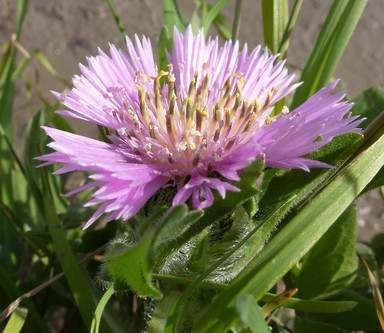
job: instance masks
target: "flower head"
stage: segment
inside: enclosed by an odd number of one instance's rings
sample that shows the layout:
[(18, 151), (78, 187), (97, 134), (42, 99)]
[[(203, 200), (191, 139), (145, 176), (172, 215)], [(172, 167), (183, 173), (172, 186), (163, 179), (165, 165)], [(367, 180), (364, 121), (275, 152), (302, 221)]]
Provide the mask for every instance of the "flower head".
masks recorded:
[(285, 106), (279, 115), (271, 116), (275, 104), (299, 85), (291, 83), (294, 75), (288, 75), (283, 61), (274, 65), (277, 55), (270, 56), (267, 50), (259, 46), (248, 55), (247, 44), (240, 52), (238, 43), (227, 42), (219, 48), (218, 38), (205, 42), (202, 30), (195, 37), (189, 27), (184, 35), (175, 29), (172, 55), (168, 55), (169, 64), (168, 71), (159, 71), (153, 57), (150, 41), (144, 37), (141, 42), (136, 35), (135, 44), (127, 38), (128, 54), (110, 45), (110, 57), (99, 49), (99, 56), (88, 58), (88, 66), (79, 65), (83, 75), (73, 77), (74, 88), (65, 94), (55, 93), (56, 97), (70, 110), (59, 111), (60, 114), (92, 122), (111, 130), (110, 143), (103, 142), (51, 128), (44, 127), (45, 131), (54, 140), (48, 145), (56, 151), (38, 158), (47, 164), (58, 163), (65, 165), (55, 173), (62, 173), (80, 170), (91, 172), (92, 182), (69, 193), (75, 193), (91, 187), (99, 188), (94, 192), (94, 199), (86, 205), (101, 204), (87, 223), (85, 229), (104, 213), (110, 213), (108, 220), (121, 218), (129, 219), (163, 186), (175, 186), (177, 190), (172, 205), (184, 204), (191, 197), (193, 208), (202, 209), (213, 204), (212, 189), (217, 190), (224, 199), (226, 191), (240, 191), (233, 183), (239, 180), (239, 172), (250, 164), (261, 154), (265, 154), (267, 166), (287, 169), (300, 168), (309, 171), (309, 167), (330, 167), (323, 163), (301, 157), (320, 148), (335, 136), (352, 131), (356, 132), (359, 121), (355, 117), (343, 118), (352, 105), (342, 101), (343, 93), (332, 94), (336, 83), (320, 91), (291, 113)]

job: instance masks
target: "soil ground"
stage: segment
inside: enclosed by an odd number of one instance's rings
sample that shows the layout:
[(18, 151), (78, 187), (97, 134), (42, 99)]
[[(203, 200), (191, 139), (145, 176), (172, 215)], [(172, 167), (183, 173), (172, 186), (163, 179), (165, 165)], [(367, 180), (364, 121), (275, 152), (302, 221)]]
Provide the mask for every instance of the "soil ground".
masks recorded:
[[(107, 51), (109, 41), (124, 49), (124, 43), (105, 0), (29, 0), (29, 7), (20, 43), (28, 50), (39, 49), (63, 78), (70, 80), (71, 76), (79, 73), (78, 62), (85, 63), (85, 57), (96, 54), (98, 46)], [(342, 87), (351, 99), (362, 91), (374, 85), (384, 85), (384, 70), (383, 66), (384, 50), (383, 36), (384, 32), (384, 0), (369, 0), (363, 15), (358, 25), (335, 73), (335, 78), (341, 78)], [(288, 65), (291, 70), (299, 72), (302, 68), (329, 9), (334, 1), (328, 0), (305, 0), (297, 22), (293, 31), (288, 56)], [(56, 79), (35, 60), (33, 66), (29, 66), (26, 72), (27, 77), (32, 85), (31, 96), (27, 100), (25, 86), (21, 81), (17, 86), (17, 97), (15, 104), (14, 136), (22, 142), (28, 120), (41, 103), (38, 96), (38, 92), (51, 101), (55, 100), (48, 90), (62, 91), (65, 87), (63, 83)], [(161, 0), (112, 0), (115, 7), (130, 37), (145, 35), (152, 39), (152, 46), (156, 45), (159, 32), (163, 22), (162, 15)], [(373, 235), (384, 230), (384, 208), (382, 196), (376, 191), (359, 200), (358, 240), (369, 241)], [(248, 43), (250, 49), (263, 42), (261, 14), (261, 0), (243, 0), (242, 17), (239, 38), (241, 43)], [(0, 43), (6, 43), (16, 22), (16, 0), (0, 0)], [(190, 17), (194, 7), (194, 1), (190, 0), (178, 1), (181, 11), (186, 17)], [(79, 132), (86, 135), (94, 135), (96, 129), (77, 121), (72, 123)], [(223, 15), (231, 22), (234, 13), (235, 1), (231, 0)], [(12, 15), (10, 17), (8, 7), (10, 7)]]

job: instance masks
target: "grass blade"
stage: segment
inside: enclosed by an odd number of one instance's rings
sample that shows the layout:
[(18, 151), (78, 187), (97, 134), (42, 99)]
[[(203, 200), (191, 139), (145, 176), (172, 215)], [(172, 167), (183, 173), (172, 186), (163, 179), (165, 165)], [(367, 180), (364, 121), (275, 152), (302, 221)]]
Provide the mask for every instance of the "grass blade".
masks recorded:
[(288, 19), (288, 0), (262, 0), (262, 17), (263, 21), (264, 41), (266, 46), (270, 49), (272, 53), (277, 53), (280, 44), (285, 30), (287, 25)]
[(204, 18), (202, 24), (202, 25), (204, 29), (204, 33), (205, 37), (207, 37), (209, 29), (211, 25), (222, 10), (227, 4), (230, 0), (218, 0), (210, 9), (208, 13)]
[(295, 108), (311, 96), (317, 91), (328, 84), (341, 57), (368, 0), (347, 0), (345, 1), (335, 1), (322, 28), (303, 70), (302, 75), (300, 80), (305, 82), (296, 91), (290, 108)]
[(91, 328), (90, 331), (92, 333), (98, 333), (99, 331), (100, 323), (103, 312), (105, 307), (107, 303), (111, 297), (113, 295), (114, 291), (113, 287), (110, 287), (104, 294), (100, 300), (99, 303), (96, 308), (92, 322)]
[(270, 333), (268, 326), (264, 319), (263, 315), (257, 303), (252, 295), (248, 294), (240, 296), (236, 300), (236, 311), (242, 323), (247, 327), (254, 333)]
[(278, 48), (277, 53), (280, 53), (280, 55), (276, 61), (277, 63), (286, 57), (289, 40), (290, 36), (297, 19), (303, 0), (296, 0), (289, 18), (286, 28), (282, 37)]
[(241, 14), (242, 0), (237, 0), (236, 3), (235, 13), (232, 31), (232, 35), (231, 38), (233, 44), (238, 38), (238, 35), (240, 27), (240, 20)]
[(176, 26), (179, 31), (179, 32), (184, 33), (187, 25), (184, 21), (181, 15), (177, 5), (177, 1), (175, 0), (163, 0), (163, 4), (164, 22), (171, 36), (173, 36), (173, 30), (175, 26)]
[(90, 327), (92, 322), (95, 305), (91, 292), (91, 288), (73, 253), (63, 228), (56, 213), (51, 191), (51, 185), (48, 179), (48, 175), (45, 176), (45, 185), (48, 190), (43, 193), (43, 199), (45, 203), (44, 208), (44, 214), (53, 243), (54, 250), (58, 258), (67, 280), (82, 317), (86, 326)]
[(28, 313), (28, 309), (24, 308), (17, 308), (13, 313), (10, 318), (3, 332), (4, 333), (19, 333), (24, 325)]

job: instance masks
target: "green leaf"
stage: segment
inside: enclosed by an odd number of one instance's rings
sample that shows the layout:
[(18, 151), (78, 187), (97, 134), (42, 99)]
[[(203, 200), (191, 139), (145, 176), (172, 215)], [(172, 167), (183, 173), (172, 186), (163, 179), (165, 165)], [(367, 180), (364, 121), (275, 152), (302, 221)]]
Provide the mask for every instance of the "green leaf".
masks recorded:
[(182, 17), (178, 8), (177, 1), (175, 0), (163, 0), (163, 5), (164, 23), (168, 30), (172, 39), (174, 26), (175, 27), (176, 27), (180, 33), (184, 33), (187, 25), (184, 21)]
[[(152, 252), (152, 245), (156, 234), (153, 230), (150, 234), (139, 243), (127, 248), (123, 253), (115, 256), (109, 255), (107, 259), (107, 269), (113, 280), (117, 288), (121, 286), (128, 285), (140, 296), (151, 296), (159, 298), (163, 294), (152, 284), (151, 275), (153, 263)], [(112, 254), (117, 249), (112, 249)]]
[(273, 54), (277, 53), (283, 37), (284, 32), (286, 28), (288, 20), (288, 0), (262, 0), (262, 16), (263, 22), (264, 42), (266, 46), (270, 49)]
[(366, 118), (359, 126), (360, 128), (364, 129), (380, 114), (381, 114), (384, 109), (384, 87), (378, 86), (374, 86), (359, 94), (358, 96), (353, 99), (354, 106), (351, 110), (352, 115), (359, 115)]
[(282, 60), (282, 59), (286, 58), (290, 35), (295, 25), (303, 0), (296, 0), (293, 7), (287, 24), (284, 33), (282, 37), (277, 51), (280, 55), (277, 60), (278, 61)]
[(231, 39), (233, 44), (238, 39), (238, 35), (240, 27), (241, 10), (242, 4), (242, 0), (236, 0), (235, 14), (234, 17), (232, 32)]
[(316, 299), (328, 297), (342, 290), (349, 286), (356, 276), (357, 270), (357, 259), (355, 251), (356, 241), (355, 231), (357, 214), (356, 208), (353, 204), (341, 215), (304, 258), (298, 278), (295, 285), (299, 290), (298, 296), (307, 299)]
[(24, 325), (28, 313), (28, 309), (19, 307), (15, 309), (15, 310), (12, 314), (3, 332), (4, 333), (19, 333)]
[(236, 319), (233, 312), (235, 298), (244, 294), (251, 293), (258, 300), (285, 275), (287, 271), (297, 263), (321, 237), (351, 203), (384, 164), (384, 136), (382, 136), (362, 153), (342, 169), (334, 179), (290, 220), (271, 240), (267, 245), (255, 258), (238, 276), (227, 289), (218, 295), (198, 321), (193, 332), (222, 332), (232, 327)]
[(150, 228), (139, 242), (129, 245), (117, 243), (111, 248), (106, 256), (106, 268), (108, 272), (112, 277), (115, 285), (115, 289), (129, 285), (135, 292), (141, 296), (146, 296), (161, 297), (161, 293), (152, 283), (152, 271), (154, 264), (154, 254), (156, 242), (159, 236), (161, 240), (162, 229), (173, 225), (175, 226), (188, 216), (186, 206), (182, 205), (170, 209), (157, 221), (153, 222), (154, 227)]
[[(241, 249), (247, 242), (251, 242), (251, 249), (254, 249), (250, 254), (254, 253), (255, 248), (257, 250), (260, 245), (257, 236), (261, 226), (257, 224), (244, 238), (229, 251), (223, 255), (207, 269), (192, 283), (188, 287), (180, 297), (174, 305), (169, 318), (166, 333), (170, 332), (179, 331), (181, 326), (184, 314), (184, 310), (187, 305), (187, 302), (194, 293), (203, 285), (203, 281), (213, 272), (237, 251)], [(283, 212), (290, 203), (289, 201), (285, 203), (274, 212), (271, 212), (271, 215), (267, 217), (264, 223), (268, 224), (269, 220), (275, 220), (275, 215), (280, 216), (282, 210)]]
[(241, 296), (236, 299), (236, 311), (241, 321), (245, 327), (249, 327), (252, 332), (257, 333), (270, 333), (268, 326), (264, 319), (259, 307), (253, 296), (248, 294), (246, 294)]
[(166, 49), (168, 52), (172, 52), (172, 47), (173, 41), (171, 36), (173, 35), (173, 30), (169, 31), (167, 26), (163, 26), (161, 29), (159, 39), (157, 51), (157, 55), (158, 69), (161, 70), (167, 71), (168, 59), (167, 60)]
[(158, 262), (160, 266), (168, 259), (170, 255), (183, 246), (184, 244), (197, 235), (203, 230), (229, 213), (233, 212), (235, 208), (256, 195), (259, 191), (250, 184), (240, 182), (236, 185), (242, 190), (238, 193), (234, 192), (227, 192), (224, 200), (216, 192), (215, 195), (214, 204), (210, 207), (204, 210), (204, 216), (197, 221), (191, 224), (181, 233), (176, 237), (159, 245), (156, 251), (156, 262)]
[(374, 301), (363, 296), (352, 290), (347, 290), (337, 295), (338, 301), (347, 300), (356, 302), (357, 304), (352, 310), (339, 313), (328, 313), (326, 314), (314, 313), (307, 317), (313, 320), (330, 324), (343, 329), (349, 332), (354, 331), (369, 331), (381, 328), (376, 313)]
[(95, 304), (91, 290), (91, 285), (78, 263), (68, 241), (63, 227), (57, 215), (51, 192), (52, 188), (47, 176), (46, 174), (45, 185), (47, 190), (43, 192), (42, 196), (45, 203), (44, 208), (44, 216), (48, 226), (50, 234), (52, 238), (54, 250), (64, 272), (74, 298), (78, 306), (83, 319), (86, 326), (90, 327), (92, 322), (93, 315), (95, 308)]
[[(294, 309), (298, 311), (304, 312), (325, 313), (336, 313), (340, 312), (349, 311), (353, 309), (357, 304), (357, 302), (345, 300), (346, 301), (315, 301), (296, 298), (291, 298), (288, 300), (286, 300), (282, 306), (288, 308)], [(261, 298), (262, 301), (267, 302), (271, 300), (277, 295), (268, 293)]]
[(163, 296), (152, 315), (152, 318), (149, 324), (148, 328), (147, 333), (164, 333), (166, 325), (168, 316), (173, 306), (177, 300), (180, 295), (179, 291), (172, 290), (167, 294)]
[(96, 308), (92, 322), (91, 326), (90, 333), (98, 333), (99, 331), (100, 323), (104, 309), (107, 303), (111, 297), (113, 295), (114, 291), (113, 287), (110, 287), (104, 294), (102, 298), (100, 300)]
[(333, 325), (327, 324), (328, 323), (319, 322), (303, 318), (296, 316), (295, 319), (294, 329), (295, 333), (309, 333), (307, 332), (316, 333), (348, 333), (348, 331), (339, 328)]
[(210, 8), (206, 16), (203, 18), (202, 25), (204, 29), (204, 33), (205, 37), (208, 35), (209, 29), (211, 25), (222, 10), (227, 4), (230, 0), (217, 0), (215, 4), (211, 7)]
[(384, 262), (384, 233), (379, 233), (374, 236), (371, 242), (371, 246), (373, 251), (374, 251), (374, 255), (377, 261), (378, 266), (381, 268)]
[(335, 1), (325, 21), (309, 56), (302, 73), (300, 80), (304, 82), (296, 91), (291, 104), (291, 109), (295, 108), (306, 100), (322, 87), (328, 85), (333, 74), (366, 4), (368, 0), (346, 0), (344, 1)]

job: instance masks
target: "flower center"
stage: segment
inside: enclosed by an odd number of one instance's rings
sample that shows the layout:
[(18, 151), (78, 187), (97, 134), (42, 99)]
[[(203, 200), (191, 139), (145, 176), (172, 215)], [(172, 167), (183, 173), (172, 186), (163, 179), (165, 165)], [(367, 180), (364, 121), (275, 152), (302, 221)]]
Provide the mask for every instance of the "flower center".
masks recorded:
[[(187, 90), (182, 87), (175, 88), (176, 81), (171, 68), (169, 72), (160, 71), (156, 77), (143, 74), (138, 74), (135, 79), (138, 97), (137, 102), (132, 105), (128, 103), (126, 99), (122, 102), (123, 110), (122, 122), (123, 126), (117, 131), (131, 148), (138, 160), (162, 166), (166, 172), (183, 177), (199, 172), (205, 174), (210, 172), (214, 163), (223, 159), (237, 146), (247, 143), (257, 129), (272, 121), (268, 115), (271, 111), (270, 102), (279, 89), (275, 88), (267, 92), (262, 105), (257, 98), (250, 101), (244, 98), (242, 90), (244, 83), (243, 73), (237, 72), (229, 75), (221, 87), (217, 87), (210, 82), (210, 75), (208, 69), (204, 69), (204, 76), (196, 72)], [(165, 77), (165, 83), (161, 84)]]

